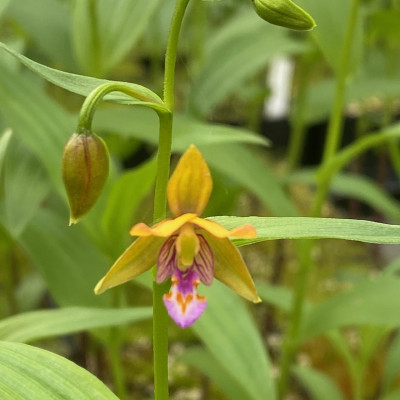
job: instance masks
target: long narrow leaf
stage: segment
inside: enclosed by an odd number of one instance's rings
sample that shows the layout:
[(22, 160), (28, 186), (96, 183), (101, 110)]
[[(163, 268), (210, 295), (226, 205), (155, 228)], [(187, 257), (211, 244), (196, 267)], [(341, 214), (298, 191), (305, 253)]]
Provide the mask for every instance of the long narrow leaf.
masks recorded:
[(138, 308), (102, 309), (79, 307), (70, 307), (58, 309), (33, 311), (19, 314), (15, 316), (9, 317), (0, 321), (0, 340), (28, 343), (40, 339), (69, 334), (91, 329), (136, 322), (152, 317), (152, 308)]
[(235, 242), (239, 245), (249, 244), (267, 240), (280, 239), (299, 239), (303, 238), (315, 239), (330, 238), (350, 240), (372, 243), (379, 243), (396, 244), (400, 243), (400, 226), (361, 220), (330, 218), (292, 217), (236, 217), (223, 216), (210, 218), (229, 229), (246, 224), (251, 224), (257, 229), (257, 237), (254, 239), (237, 239)]
[[(146, 98), (155, 103), (162, 104), (162, 100), (152, 91), (140, 85), (124, 82), (113, 81), (69, 73), (54, 69), (33, 61), (0, 42), (0, 47), (7, 52), (18, 59), (20, 62), (43, 78), (52, 83), (71, 92), (86, 96), (94, 89), (104, 83), (120, 83), (129, 87), (141, 93), (142, 97)], [(132, 98), (124, 94), (120, 93), (121, 94), (111, 94), (106, 96), (105, 99), (114, 101), (125, 104), (143, 104), (143, 102)]]
[(98, 400), (119, 400), (116, 396), (100, 381), (92, 374), (68, 360), (51, 352), (20, 343), (0, 342), (0, 399), (5, 400)]
[(194, 324), (193, 329), (205, 344), (212, 355), (235, 380), (247, 394), (246, 399), (251, 400), (267, 399), (274, 400), (276, 396), (271, 367), (263, 342), (245, 306), (238, 296), (222, 285), (215, 282), (207, 291), (208, 305), (207, 310), (202, 317)]

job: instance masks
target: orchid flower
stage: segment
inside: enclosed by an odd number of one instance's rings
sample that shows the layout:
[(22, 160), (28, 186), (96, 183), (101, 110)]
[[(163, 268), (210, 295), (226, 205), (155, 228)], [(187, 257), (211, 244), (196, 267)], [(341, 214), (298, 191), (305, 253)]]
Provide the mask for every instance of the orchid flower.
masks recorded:
[(174, 172), (168, 182), (167, 194), (169, 207), (175, 219), (165, 219), (152, 227), (140, 222), (131, 228), (130, 235), (139, 237), (125, 251), (96, 286), (95, 293), (99, 294), (110, 288), (123, 283), (146, 271), (156, 264), (156, 282), (161, 283), (171, 277), (171, 287), (169, 293), (164, 295), (163, 300), (169, 314), (178, 325), (183, 328), (192, 324), (200, 317), (207, 305), (207, 299), (197, 293), (197, 288), (200, 283), (211, 285), (214, 277), (222, 282), (245, 298), (255, 303), (260, 301), (254, 283), (240, 254), (228, 237), (252, 238), (256, 236), (256, 230), (249, 224), (229, 231), (215, 222), (199, 217), (207, 205), (212, 189), (212, 180), (208, 166), (199, 150), (193, 144), (181, 157)]

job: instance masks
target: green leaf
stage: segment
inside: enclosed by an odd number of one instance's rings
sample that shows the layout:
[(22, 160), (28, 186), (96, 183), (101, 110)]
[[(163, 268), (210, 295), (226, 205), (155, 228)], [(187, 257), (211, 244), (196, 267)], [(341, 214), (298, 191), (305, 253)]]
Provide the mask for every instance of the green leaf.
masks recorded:
[(292, 292), (288, 289), (280, 286), (272, 285), (265, 283), (258, 283), (257, 281), (256, 285), (258, 294), (263, 301), (276, 307), (284, 311), (289, 312), (291, 307), (292, 301), (292, 296), (293, 298)]
[(400, 396), (400, 389), (397, 389), (383, 397), (380, 398), (380, 400), (398, 400)]
[(190, 106), (195, 113), (205, 116), (218, 104), (234, 91), (240, 92), (240, 87), (244, 84), (245, 80), (267, 65), (277, 55), (291, 54), (300, 52), (304, 47), (302, 43), (294, 40), (283, 30), (277, 29), (261, 20), (254, 17), (254, 11), (248, 12), (242, 10), (235, 19), (223, 28), (208, 46), (209, 50), (205, 57), (204, 65), (194, 80), (189, 98)]
[(145, 196), (148, 195), (154, 184), (156, 176), (156, 159), (154, 158), (136, 168), (122, 174), (113, 186), (107, 199), (107, 206), (103, 214), (101, 225), (107, 236), (108, 245), (106, 246), (113, 250), (109, 254), (115, 254), (116, 258), (127, 247), (130, 236), (129, 231), (133, 224), (134, 219), (134, 215)]
[[(175, 151), (184, 152), (192, 143), (199, 147), (203, 145), (219, 144), (223, 146), (228, 143), (246, 143), (266, 146), (270, 142), (261, 136), (243, 128), (238, 128), (220, 124), (205, 123), (191, 117), (177, 113), (174, 118), (174, 125), (172, 149)], [(126, 107), (110, 107), (98, 109), (94, 123), (96, 132), (117, 132), (122, 135), (132, 137), (156, 145), (158, 144), (158, 121), (154, 113), (149, 110), (142, 108), (138, 108), (134, 109)]]
[(187, 364), (197, 369), (214, 382), (217, 387), (226, 395), (229, 400), (240, 400), (247, 399), (247, 393), (237, 382), (208, 351), (199, 347), (186, 349), (184, 353), (178, 358)]
[(3, 319), (0, 323), (0, 340), (28, 343), (40, 339), (69, 334), (96, 328), (106, 327), (137, 322), (146, 319), (151, 318), (153, 310), (149, 307), (135, 308), (101, 309), (80, 307), (68, 307), (59, 309), (34, 311), (23, 313)]
[[(347, 0), (337, 0), (334, 2), (322, 2), (319, 0), (297, 0), (297, 3), (311, 14), (315, 20), (317, 26), (310, 34), (320, 48), (326, 59), (333, 69), (337, 71), (339, 67), (339, 63), (341, 59), (341, 53), (345, 38), (345, 33), (351, 6), (351, 2)], [(353, 40), (353, 48), (351, 54), (351, 64), (352, 70), (356, 69), (362, 60), (363, 38), (362, 13), (359, 11), (359, 17), (356, 24), (355, 33)]]
[(14, 143), (10, 147), (9, 156), (6, 161), (4, 177), (4, 186), (5, 192), (3, 208), (3, 218), (4, 224), (7, 229), (14, 238), (18, 237), (24, 229), (26, 225), (33, 216), (50, 190), (49, 180), (42, 165), (39, 161), (28, 152), (24, 146)]
[(308, 367), (294, 367), (293, 371), (295, 375), (300, 381), (310, 395), (313, 400), (344, 400), (344, 397), (337, 387), (328, 376), (316, 370), (312, 369)]
[(69, 115), (54, 101), (47, 95), (26, 76), (10, 72), (7, 68), (3, 68), (0, 77), (0, 108), (5, 120), (15, 133), (35, 154), (37, 159), (41, 160), (59, 193), (64, 193), (60, 172), (61, 158), (64, 145), (74, 129), (76, 123), (73, 118)]
[(48, 210), (39, 210), (27, 226), (20, 239), (21, 243), (42, 275), (52, 295), (59, 305), (66, 306), (76, 305), (83, 306), (103, 307), (111, 304), (111, 298), (109, 293), (99, 296), (95, 296), (93, 291), (96, 283), (106, 273), (110, 263), (98, 249), (92, 244), (79, 226), (67, 227), (67, 215), (63, 218)]
[(208, 300), (208, 307), (203, 316), (194, 324), (192, 329), (197, 333), (208, 349), (210, 353), (231, 376), (247, 395), (245, 400), (277, 399), (272, 374), (272, 369), (261, 337), (248, 311), (239, 297), (228, 289), (215, 281), (212, 286), (204, 289)]
[(389, 345), (384, 366), (382, 381), (382, 389), (383, 393), (388, 393), (394, 383), (400, 372), (400, 336), (399, 330)]
[(350, 240), (372, 243), (377, 243), (396, 244), (400, 243), (400, 226), (361, 220), (330, 218), (292, 217), (240, 217), (221, 216), (209, 218), (219, 223), (228, 229), (247, 224), (253, 225), (257, 231), (257, 237), (253, 239), (240, 239), (234, 240), (237, 245), (245, 245), (267, 240), (284, 239), (315, 239), (330, 238)]
[(8, 129), (2, 133), (0, 137), (0, 200), (2, 200), (4, 188), (3, 186), (4, 184), (4, 166), (6, 158), (7, 151), (10, 140), (12, 136), (12, 130)]
[(351, 325), (379, 325), (385, 327), (395, 327), (400, 326), (400, 315), (398, 312), (399, 304), (400, 279), (389, 276), (381, 276), (381, 277), (363, 282), (357, 285), (348, 291), (334, 296), (321, 304), (314, 307), (307, 315), (301, 330), (301, 341), (340, 327)]
[(100, 400), (119, 400), (116, 396), (100, 381), (92, 374), (68, 360), (51, 352), (20, 343), (0, 342), (0, 396), (2, 400)]
[[(36, 0), (33, 2), (28, 2), (12, 1), (7, 10), (7, 16), (19, 23), (20, 27), (29, 38), (29, 45), (33, 42), (34, 46), (52, 62), (56, 65), (60, 65), (65, 68), (76, 70), (76, 64), (73, 55), (70, 34), (70, 5), (66, 2), (47, 0)], [(45, 19), (46, 23), (42, 23)]]
[(230, 178), (235, 183), (255, 194), (266, 207), (275, 215), (295, 216), (297, 212), (284, 191), (282, 186), (272, 170), (268, 166), (258, 155), (245, 147), (238, 144), (225, 144), (227, 145), (199, 146), (199, 147), (209, 165)]
[(0, 15), (2, 14), (7, 7), (10, 1), (11, 0), (0, 0)]
[[(0, 47), (7, 52), (18, 59), (21, 63), (40, 76), (55, 85), (77, 94), (86, 96), (96, 88), (101, 85), (107, 83), (117, 83), (126, 86), (139, 93), (150, 102), (162, 105), (163, 103), (159, 96), (147, 88), (137, 84), (107, 80), (69, 73), (54, 69), (33, 61), (0, 42)], [(110, 94), (105, 96), (104, 99), (113, 101), (124, 104), (148, 104), (142, 101), (134, 99), (129, 96), (122, 93), (118, 93), (116, 94)]]
[(78, 60), (85, 73), (104, 76), (126, 56), (129, 51), (138, 40), (145, 29), (151, 25), (151, 19), (160, 1), (156, 0), (139, 1), (121, 0), (114, 2), (107, 0), (99, 0), (95, 2), (87, 0), (74, 1), (73, 20), (73, 43)]
[[(363, 176), (346, 172), (336, 174), (333, 179), (330, 186), (330, 191), (341, 196), (358, 199), (384, 215), (389, 220), (400, 221), (400, 203), (379, 187), (375, 182), (368, 178)], [(316, 170), (312, 169), (296, 171), (288, 177), (287, 181), (291, 183), (295, 182), (316, 185)]]

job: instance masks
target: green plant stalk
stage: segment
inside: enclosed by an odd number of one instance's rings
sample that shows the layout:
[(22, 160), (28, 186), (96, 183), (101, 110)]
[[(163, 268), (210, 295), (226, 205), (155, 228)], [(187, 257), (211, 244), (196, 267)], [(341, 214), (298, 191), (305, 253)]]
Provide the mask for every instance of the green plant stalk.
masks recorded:
[(121, 349), (120, 349), (122, 341), (121, 333), (119, 327), (115, 327), (110, 329), (110, 336), (108, 342), (109, 353), (110, 357), (111, 371), (113, 377), (113, 381), (115, 386), (115, 390), (120, 400), (128, 400), (129, 396), (127, 391), (125, 375), (124, 369), (122, 365), (121, 354)]
[[(166, 217), (167, 195), (167, 187), (169, 174), (171, 149), (173, 120), (175, 69), (179, 36), (180, 31), (183, 19), (189, 0), (177, 0), (171, 23), (165, 58), (164, 93), (164, 102), (169, 112), (159, 112), (160, 125), (159, 134), (159, 140), (157, 164), (157, 173), (154, 202), (154, 212), (153, 217), (155, 223)], [(154, 384), (155, 400), (169, 400), (168, 383), (168, 316), (162, 299), (166, 289), (166, 285), (159, 285), (153, 281), (153, 346), (154, 368)]]
[[(313, 264), (311, 255), (312, 249), (312, 240), (307, 244), (301, 245), (299, 253), (300, 259), (298, 277), (296, 283), (291, 312), (292, 321), (284, 340), (281, 358), (280, 371), (279, 391), (282, 398), (287, 394), (291, 366), (298, 348), (298, 338), (303, 316), (304, 305), (310, 273), (313, 269)], [(322, 169), (336, 152), (341, 140), (342, 134), (342, 115), (345, 97), (346, 84), (350, 63), (349, 64), (350, 55), (353, 45), (353, 40), (360, 2), (360, 0), (352, 0), (349, 17), (346, 29), (345, 40), (341, 55), (341, 59), (336, 81), (335, 93), (333, 106), (331, 112), (323, 158)], [(311, 216), (319, 216), (329, 189), (330, 180), (324, 180), (318, 185), (315, 199), (311, 208)]]
[(99, 40), (98, 31), (97, 3), (97, 0), (91, 0), (89, 4), (90, 28), (92, 38), (92, 42), (90, 58), (91, 63), (90, 64), (90, 75), (96, 77), (100, 77), (102, 68), (100, 62), (101, 59), (100, 54), (101, 49)]
[[(332, 157), (336, 152), (340, 144), (342, 138), (343, 124), (343, 117), (342, 115), (344, 107), (347, 81), (350, 64), (351, 53), (353, 46), (353, 41), (360, 3), (361, 0), (352, 0), (349, 17), (346, 29), (344, 46), (341, 55), (341, 59), (336, 79), (336, 83), (334, 97), (333, 106), (331, 111), (325, 146), (322, 161), (322, 169), (326, 163), (329, 162)], [(322, 182), (318, 187), (316, 196), (311, 211), (311, 216), (318, 217), (321, 213), (323, 204), (327, 196), (330, 184), (330, 180)]]
[(94, 89), (85, 99), (80, 111), (78, 122), (77, 133), (82, 133), (91, 132), (92, 126), (93, 118), (98, 106), (106, 95), (112, 92), (120, 92), (138, 100), (143, 101), (142, 105), (155, 109), (159, 113), (166, 110), (162, 103), (157, 103), (152, 99), (146, 96), (133, 88), (122, 83), (105, 83)]

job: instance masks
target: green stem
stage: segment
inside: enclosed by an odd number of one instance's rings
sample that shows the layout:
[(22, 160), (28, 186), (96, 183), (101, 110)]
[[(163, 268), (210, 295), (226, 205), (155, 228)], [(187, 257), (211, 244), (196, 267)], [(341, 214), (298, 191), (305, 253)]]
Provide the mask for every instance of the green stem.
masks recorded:
[(282, 353), (280, 361), (280, 378), (278, 382), (278, 389), (282, 400), (285, 396), (289, 386), (290, 371), (293, 360), (298, 348), (299, 342), (298, 344), (299, 331), (303, 315), (304, 301), (306, 296), (308, 280), (308, 277), (313, 265), (311, 257), (311, 252), (313, 245), (313, 240), (300, 240), (295, 242), (297, 249), (296, 253), (299, 258), (299, 271), (296, 280), (294, 295), (292, 302), (291, 317), (291, 322), (283, 342)]
[[(351, 53), (353, 46), (353, 41), (358, 14), (359, 6), (361, 0), (352, 0), (345, 36), (345, 41), (337, 74), (333, 105), (331, 112), (322, 162), (322, 167), (327, 163), (336, 152), (340, 144), (342, 138), (343, 124), (343, 112), (348, 73), (350, 67)], [(326, 180), (318, 186), (315, 200), (311, 209), (311, 216), (320, 216), (323, 204), (327, 196), (330, 184), (330, 180)]]
[(129, 397), (126, 386), (125, 375), (124, 369), (121, 360), (121, 351), (120, 347), (122, 341), (120, 329), (119, 327), (111, 328), (109, 341), (108, 342), (111, 370), (112, 375), (116, 393), (120, 400), (128, 400)]
[(173, 110), (174, 106), (174, 92), (175, 70), (179, 34), (186, 9), (190, 0), (177, 0), (173, 16), (167, 44), (167, 49), (165, 59), (164, 91), (164, 102), (169, 110)]
[(122, 83), (116, 83), (112, 82), (103, 84), (94, 89), (86, 98), (81, 108), (78, 123), (77, 133), (84, 133), (91, 132), (91, 128), (94, 115), (97, 108), (100, 103), (106, 95), (112, 92), (121, 92), (135, 99), (142, 101), (142, 103), (138, 103), (138, 105), (143, 105), (154, 109), (160, 113), (167, 111), (163, 103), (155, 98), (150, 97), (151, 91), (147, 94), (142, 92), (140, 86), (135, 87), (126, 85)]
[[(292, 303), (291, 314), (291, 324), (284, 340), (281, 359), (279, 389), (281, 397), (284, 398), (287, 392), (288, 388), (291, 366), (298, 348), (298, 340), (304, 309), (304, 303), (306, 296), (309, 277), (314, 265), (311, 257), (313, 241), (299, 243), (300, 249), (299, 253), (300, 257), (299, 271)], [(342, 134), (342, 115), (345, 97), (346, 82), (350, 65), (350, 55), (353, 45), (353, 40), (360, 2), (360, 0), (352, 0), (345, 36), (345, 42), (343, 46), (339, 68), (336, 80), (335, 94), (330, 119), (324, 151), (322, 168), (329, 162), (336, 152), (341, 140)], [(315, 199), (311, 208), (311, 216), (320, 216), (322, 207), (327, 195), (331, 179), (327, 179), (319, 183)]]
[(98, 30), (97, 4), (97, 0), (91, 0), (89, 4), (90, 29), (91, 33), (92, 41), (90, 59), (90, 74), (95, 77), (101, 76), (102, 68), (101, 63), (100, 50), (101, 52)]
[[(164, 91), (164, 102), (169, 112), (159, 112), (160, 121), (158, 155), (157, 164), (157, 175), (154, 202), (154, 213), (153, 218), (155, 223), (166, 217), (167, 195), (167, 186), (169, 174), (172, 138), (174, 99), (175, 68), (179, 35), (183, 19), (189, 0), (177, 0), (174, 13), (172, 19), (167, 45), (165, 60)], [(160, 285), (154, 282), (153, 285), (153, 341), (154, 363), (154, 382), (155, 400), (169, 400), (168, 385), (168, 317), (167, 312), (163, 303), (163, 296), (166, 291), (166, 284)]]

